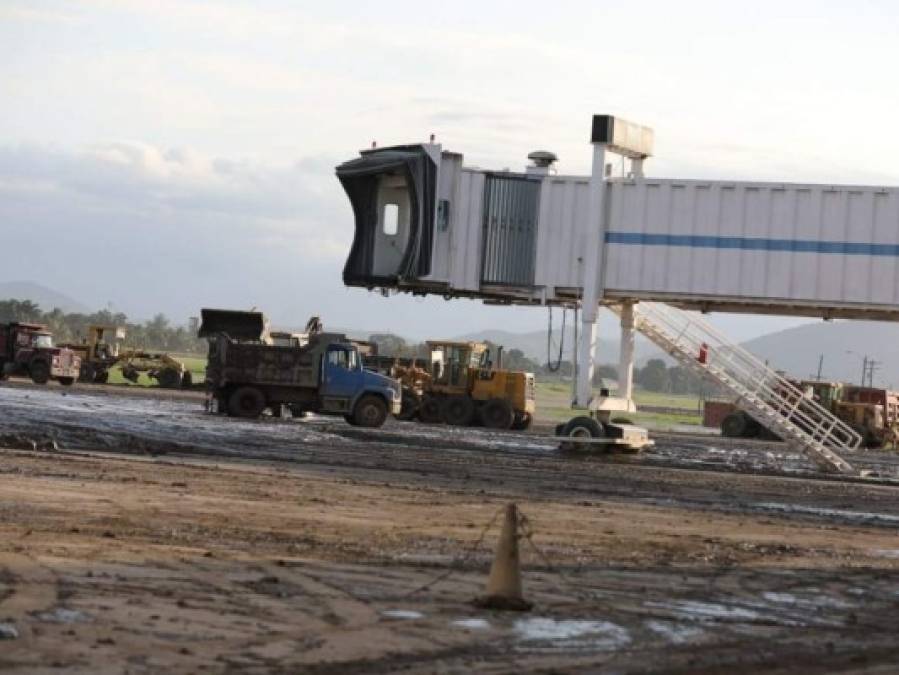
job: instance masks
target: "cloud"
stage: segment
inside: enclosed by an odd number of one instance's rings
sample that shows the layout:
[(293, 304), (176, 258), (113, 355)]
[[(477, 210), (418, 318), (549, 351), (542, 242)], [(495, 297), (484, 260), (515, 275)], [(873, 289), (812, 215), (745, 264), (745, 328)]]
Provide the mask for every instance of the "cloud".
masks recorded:
[(280, 295), (285, 287), (316, 285), (328, 274), (330, 287), (339, 287), (342, 261), (352, 236), (352, 220), (343, 195), (331, 171), (319, 170), (328, 163), (324, 158), (307, 158), (283, 165), (256, 164), (239, 158), (209, 157), (189, 149), (164, 149), (138, 142), (113, 142), (74, 151), (31, 145), (0, 147), (0, 221), (5, 249), (23, 253), (6, 260), (4, 276), (38, 280), (98, 306), (112, 300), (120, 307), (146, 316), (163, 307), (182, 314), (195, 311), (196, 297), (227, 304), (232, 297), (238, 306)]

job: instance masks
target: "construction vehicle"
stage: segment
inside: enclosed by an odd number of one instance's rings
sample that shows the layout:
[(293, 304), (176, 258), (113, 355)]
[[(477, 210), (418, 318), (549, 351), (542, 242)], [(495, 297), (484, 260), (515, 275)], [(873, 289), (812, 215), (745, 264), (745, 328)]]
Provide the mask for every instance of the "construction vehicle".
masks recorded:
[(80, 358), (74, 351), (64, 347), (54, 346), (52, 334), (46, 326), (32, 323), (15, 322), (0, 325), (0, 381), (12, 375), (19, 375), (29, 377), (37, 384), (44, 384), (50, 380), (55, 380), (66, 387), (72, 385), (78, 377), (81, 363)]
[[(403, 383), (403, 405), (399, 418), (404, 419), (416, 419), (425, 423), (444, 423), (456, 426), (468, 426), (479, 424), (492, 429), (527, 429), (531, 424), (535, 410), (535, 379), (533, 374), (506, 370), (499, 363), (494, 366), (489, 345), (478, 342), (444, 341), (427, 341), (429, 358), (425, 368), (417, 359), (387, 358), (371, 355), (366, 360), (366, 366), (379, 371), (386, 370)], [(501, 362), (502, 352), (500, 347), (495, 356)]]
[(358, 349), (344, 334), (323, 332), (319, 322), (306, 334), (280, 334), (274, 340), (266, 328), (267, 323), (261, 313), (203, 309), (199, 336), (209, 339), (209, 351), (206, 379), (210, 408), (217, 412), (243, 418), (257, 418), (267, 409), (277, 416), (285, 406), (295, 414), (311, 412), (329, 415), (342, 415), (349, 424), (365, 427), (381, 427), (389, 414), (397, 414), (401, 407), (401, 386), (396, 380), (364, 369)]
[(109, 370), (117, 364), (119, 356), (119, 342), (125, 338), (124, 328), (115, 326), (99, 325), (90, 325), (88, 329), (87, 339), (82, 342), (63, 345), (77, 353), (81, 359), (81, 366), (78, 380), (82, 382), (102, 384), (108, 382)]
[[(899, 430), (899, 394), (883, 389), (847, 385), (837, 382), (807, 380), (794, 383), (805, 395), (844, 422), (862, 437), (864, 445), (870, 448), (882, 446), (886, 440), (892, 436), (892, 430)], [(719, 416), (730, 407), (720, 424), (722, 436), (736, 438), (777, 439), (776, 435), (753, 418), (735, 403), (714, 402), (715, 413)]]
[(192, 375), (183, 362), (166, 353), (148, 351), (140, 349), (121, 349), (121, 343), (126, 337), (126, 327), (106, 325), (90, 325), (87, 337), (83, 342), (64, 345), (81, 356), (81, 366), (79, 380), (83, 382), (106, 383), (109, 377), (109, 371), (114, 367), (119, 367), (124, 378), (133, 383), (137, 382), (141, 373), (145, 373), (152, 379), (156, 380), (160, 387), (174, 389), (192, 387)]

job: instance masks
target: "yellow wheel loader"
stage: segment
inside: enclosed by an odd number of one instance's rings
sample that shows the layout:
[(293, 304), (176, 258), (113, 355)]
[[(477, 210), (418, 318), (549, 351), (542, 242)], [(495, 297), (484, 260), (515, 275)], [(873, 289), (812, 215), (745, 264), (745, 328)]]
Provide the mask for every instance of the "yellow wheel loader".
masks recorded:
[[(427, 341), (429, 357), (425, 363), (412, 359), (393, 359), (375, 356), (366, 357), (366, 365), (377, 370), (387, 370), (403, 384), (403, 403), (400, 419), (416, 419), (425, 423), (444, 423), (456, 426), (471, 426), (479, 424), (492, 429), (526, 429), (531, 425), (535, 411), (535, 379), (533, 374), (506, 370), (493, 362), (488, 344), (474, 342), (443, 341)], [(501, 349), (496, 356), (501, 361)]]

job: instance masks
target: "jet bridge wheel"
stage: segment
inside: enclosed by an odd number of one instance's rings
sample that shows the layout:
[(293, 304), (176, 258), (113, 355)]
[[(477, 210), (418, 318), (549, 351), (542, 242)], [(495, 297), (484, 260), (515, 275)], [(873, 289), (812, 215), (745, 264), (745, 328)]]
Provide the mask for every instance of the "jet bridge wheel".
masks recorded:
[(563, 425), (559, 425), (556, 430), (557, 435), (571, 439), (571, 441), (565, 441), (560, 444), (560, 449), (567, 451), (577, 450), (582, 448), (589, 449), (589, 444), (577, 443), (577, 439), (584, 439), (601, 438), (605, 436), (605, 432), (601, 423), (591, 417), (585, 416), (579, 416), (573, 418)]
[(237, 389), (231, 394), (228, 400), (228, 412), (230, 415), (244, 418), (258, 418), (262, 413), (266, 405), (266, 400), (264, 394), (258, 389), (254, 387), (244, 386)]
[(457, 426), (470, 426), (474, 420), (476, 411), (474, 401), (468, 396), (460, 395), (446, 397), (441, 403), (440, 410), (440, 414), (443, 421), (450, 425)]

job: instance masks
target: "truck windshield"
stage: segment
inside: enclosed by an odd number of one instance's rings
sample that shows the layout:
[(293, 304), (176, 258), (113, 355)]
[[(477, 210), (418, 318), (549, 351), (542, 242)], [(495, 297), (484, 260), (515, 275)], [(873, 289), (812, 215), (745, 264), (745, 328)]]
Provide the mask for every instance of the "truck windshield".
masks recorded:
[(33, 337), (32, 344), (35, 348), (48, 349), (53, 347), (53, 340), (52, 335), (40, 334)]

